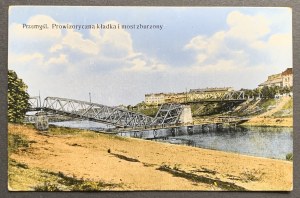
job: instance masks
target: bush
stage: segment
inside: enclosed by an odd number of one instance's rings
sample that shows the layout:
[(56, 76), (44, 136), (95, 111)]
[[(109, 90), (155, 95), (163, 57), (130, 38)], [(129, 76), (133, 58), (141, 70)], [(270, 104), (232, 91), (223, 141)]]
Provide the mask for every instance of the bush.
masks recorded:
[(29, 147), (30, 146), (29, 142), (30, 143), (26, 138), (26, 137), (19, 134), (8, 134), (8, 150), (9, 154), (15, 152), (16, 152), (20, 149), (18, 148), (25, 148), (25, 149)]
[(27, 85), (21, 80), (23, 79), (19, 79), (17, 75), (14, 71), (10, 70), (8, 72), (8, 121), (11, 122), (18, 123), (22, 122), (25, 116), (26, 111), (29, 107), (29, 103), (28, 102), (29, 98), (29, 94), (27, 92)]
[(288, 153), (286, 156), (286, 160), (291, 161), (293, 161), (293, 153)]

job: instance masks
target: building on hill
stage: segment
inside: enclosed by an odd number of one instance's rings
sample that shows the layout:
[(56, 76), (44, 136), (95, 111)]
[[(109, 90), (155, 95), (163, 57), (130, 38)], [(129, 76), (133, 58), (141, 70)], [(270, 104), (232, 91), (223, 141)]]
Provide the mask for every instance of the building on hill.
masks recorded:
[(293, 72), (292, 68), (287, 68), (286, 70), (281, 73), (277, 74), (270, 75), (267, 80), (259, 85), (259, 87), (263, 87), (266, 86), (271, 87), (275, 86), (282, 87), (292, 87), (293, 85)]
[(165, 95), (167, 94), (163, 93), (152, 93), (150, 94), (145, 94), (145, 103), (149, 105), (159, 105), (165, 103)]
[(289, 68), (283, 72), (282, 73), (283, 83), (283, 87), (287, 86), (288, 87), (292, 87), (293, 85), (293, 72), (292, 68)]
[(225, 92), (229, 91), (233, 91), (234, 89), (231, 87), (227, 87), (221, 88), (215, 87), (217, 88), (213, 88), (197, 89), (190, 89), (189, 93), (190, 92), (222, 92), (226, 91)]
[(195, 89), (190, 89), (189, 92), (171, 93), (157, 93), (145, 94), (145, 101), (146, 105), (158, 105), (166, 103), (183, 103), (187, 101), (192, 101), (202, 99), (215, 99), (219, 97), (222, 97), (225, 93), (235, 90), (231, 87), (225, 87), (221, 88), (215, 88)]

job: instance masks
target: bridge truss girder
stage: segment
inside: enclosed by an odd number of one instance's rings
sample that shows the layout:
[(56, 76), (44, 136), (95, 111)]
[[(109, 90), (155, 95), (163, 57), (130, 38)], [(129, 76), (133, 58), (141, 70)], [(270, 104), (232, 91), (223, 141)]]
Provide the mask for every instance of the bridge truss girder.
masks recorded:
[(227, 92), (223, 97), (222, 100), (244, 100), (245, 98), (245, 96), (244, 91), (229, 91), (231, 92)]
[(187, 96), (187, 102), (207, 101), (211, 100), (216, 101), (222, 101), (239, 100), (243, 100), (245, 99), (244, 95), (244, 91), (226, 91), (222, 92), (198, 92), (188, 93)]
[(162, 104), (160, 107), (160, 108), (155, 117), (154, 122), (150, 125), (159, 125), (170, 124), (174, 124), (178, 123), (180, 116), (183, 110), (183, 109), (182, 105), (178, 104)]
[(38, 96), (33, 96), (35, 97), (30, 97), (28, 101), (29, 105), (29, 109), (33, 111), (36, 110), (42, 106), (41, 103), (40, 97)]
[[(50, 113), (54, 114), (65, 115), (71, 117), (83, 119), (107, 124), (112, 125), (116, 127), (129, 128), (136, 128), (161, 125), (172, 125), (176, 124), (179, 120), (183, 107), (179, 104), (165, 104), (161, 106), (155, 118), (138, 113), (115, 107), (111, 107), (99, 104), (76, 100), (63, 98), (53, 97), (47, 97), (44, 101), (43, 106), (39, 106), (40, 102), (33, 102), (29, 110), (30, 111), (43, 110)], [(32, 100), (36, 100), (36, 98), (32, 98)]]
[(47, 97), (44, 101), (43, 110), (49, 112), (56, 114), (66, 115), (71, 117), (75, 117), (89, 120), (97, 122), (104, 123), (118, 127), (129, 127), (131, 128), (147, 126), (151, 124), (155, 120), (151, 117), (141, 114), (122, 109), (115, 107), (111, 107), (99, 104), (76, 100), (70, 99), (61, 98), (53, 97)]

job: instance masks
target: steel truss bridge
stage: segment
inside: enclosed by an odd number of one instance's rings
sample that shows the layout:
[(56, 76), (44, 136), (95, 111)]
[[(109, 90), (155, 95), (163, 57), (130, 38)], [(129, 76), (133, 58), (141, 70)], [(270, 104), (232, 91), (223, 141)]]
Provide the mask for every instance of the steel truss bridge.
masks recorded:
[(244, 91), (229, 91), (225, 92), (204, 92), (196, 93), (198, 92), (193, 93), (193, 91), (189, 96), (191, 97), (188, 97), (188, 101), (226, 101), (230, 101), (245, 100)]
[(183, 110), (183, 106), (179, 104), (164, 104), (162, 105), (154, 118), (143, 114), (116, 107), (105, 106), (105, 105), (94, 103), (71, 99), (62, 98), (54, 97), (48, 97), (44, 99), (43, 106), (41, 103), (40, 97), (32, 97), (29, 99), (30, 107), (27, 111), (43, 111), (52, 114), (56, 114), (93, 121), (102, 123), (112, 125), (119, 128), (144, 128), (157, 126), (172, 125), (179, 123), (180, 116)]
[(190, 92), (174, 95), (172, 95), (166, 98), (166, 102), (171, 103), (179, 103), (183, 104), (188, 103), (192, 103), (211, 102), (241, 102), (246, 101), (244, 91), (216, 91), (208, 92), (202, 91), (204, 92)]

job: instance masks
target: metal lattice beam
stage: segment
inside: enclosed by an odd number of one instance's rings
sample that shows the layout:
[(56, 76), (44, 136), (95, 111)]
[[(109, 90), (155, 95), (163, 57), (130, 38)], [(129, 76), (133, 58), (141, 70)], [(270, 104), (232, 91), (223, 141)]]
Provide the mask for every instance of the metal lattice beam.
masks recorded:
[(43, 110), (50, 113), (55, 114), (63, 115), (71, 117), (84, 119), (88, 120), (112, 125), (117, 127), (134, 128), (152, 126), (170, 124), (175, 124), (178, 122), (183, 109), (182, 105), (178, 104), (163, 104), (160, 108), (155, 118), (150, 117), (143, 114), (138, 113), (115, 107), (111, 107), (99, 104), (76, 100), (63, 98), (53, 97), (46, 97), (42, 107), (38, 97), (31, 97), (31, 105), (29, 111), (36, 111)]
[(40, 110), (42, 106), (41, 105), (40, 97), (38, 96), (33, 96), (35, 97), (30, 97), (28, 101), (29, 105), (29, 110), (33, 111), (38, 110)]
[(132, 128), (146, 126), (150, 125), (154, 119), (151, 117), (141, 114), (122, 109), (115, 107), (111, 107), (99, 104), (76, 100), (62, 98), (52, 97), (47, 97), (44, 101), (43, 109), (48, 112), (65, 115), (72, 117), (76, 117), (93, 121), (98, 122), (109, 124), (118, 127), (130, 127)]
[(161, 125), (168, 124), (170, 125), (178, 123), (180, 116), (183, 110), (183, 109), (182, 105), (178, 104), (163, 104), (162, 106), (161, 104), (159, 111), (158, 111), (154, 120), (151, 125)]
[(187, 94), (187, 102), (199, 102), (204, 101), (202, 102), (209, 101), (232, 101), (241, 100), (245, 100), (244, 91), (227, 91), (225, 92), (199, 92), (191, 93)]

